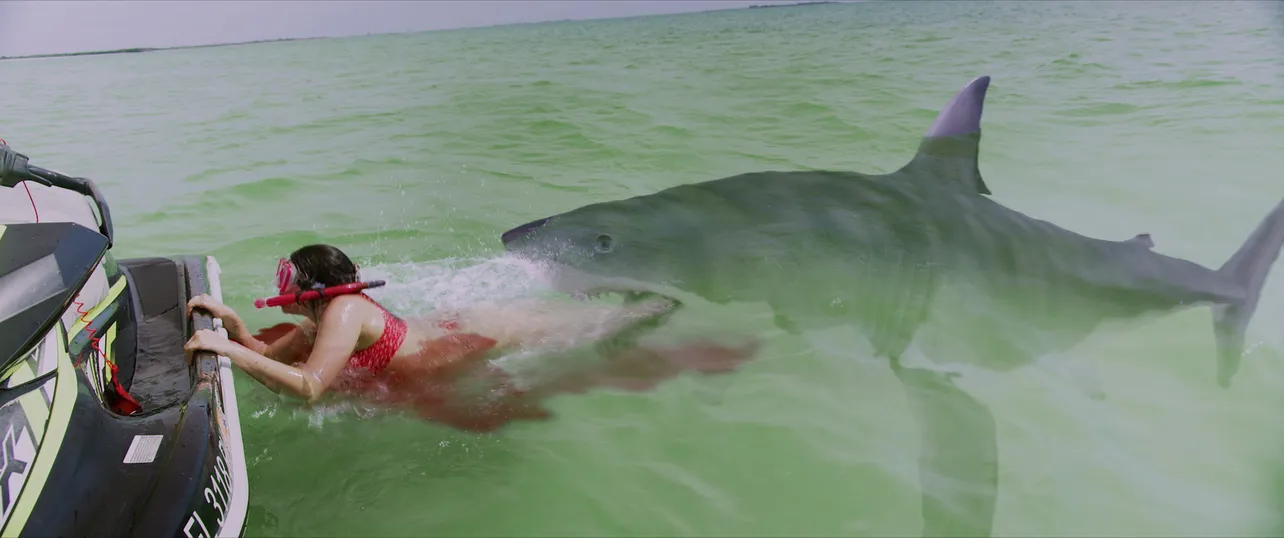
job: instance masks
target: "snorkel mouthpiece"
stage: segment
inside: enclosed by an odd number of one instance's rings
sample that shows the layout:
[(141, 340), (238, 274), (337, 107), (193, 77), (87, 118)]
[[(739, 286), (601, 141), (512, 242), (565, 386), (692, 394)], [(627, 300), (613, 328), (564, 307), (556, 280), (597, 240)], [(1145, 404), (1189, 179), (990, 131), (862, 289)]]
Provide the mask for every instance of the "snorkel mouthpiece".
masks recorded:
[(329, 287), (292, 294), (283, 294), (273, 297), (256, 299), (254, 303), (256, 308), (275, 307), (312, 300), (337, 296), (341, 295), (358, 293), (366, 289), (375, 288), (385, 285), (385, 281), (381, 280), (373, 280), (375, 281), (358, 282)]

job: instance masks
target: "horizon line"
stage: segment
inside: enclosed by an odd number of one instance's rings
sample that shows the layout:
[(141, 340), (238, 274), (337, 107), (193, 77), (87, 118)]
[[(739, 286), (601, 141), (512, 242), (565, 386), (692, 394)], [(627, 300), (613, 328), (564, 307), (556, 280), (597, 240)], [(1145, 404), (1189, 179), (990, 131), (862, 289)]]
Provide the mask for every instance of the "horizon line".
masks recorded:
[(531, 21), (473, 25), (405, 31), (372, 32), (273, 38), (242, 41), (218, 42), (165, 46), (134, 46), (111, 49), (87, 50), (6, 56), (0, 56), (0, 61), (8, 60), (41, 59), (65, 57), (123, 54), (231, 46), (263, 44), (292, 41), (351, 38), (429, 33), (544, 24), (567, 22), (583, 22), (677, 16), (726, 11), (738, 11), (752, 9), (803, 7), (832, 4), (864, 3), (872, 0), (800, 0), (787, 4), (766, 4), (671, 13), (593, 17), (581, 19), (566, 18)]

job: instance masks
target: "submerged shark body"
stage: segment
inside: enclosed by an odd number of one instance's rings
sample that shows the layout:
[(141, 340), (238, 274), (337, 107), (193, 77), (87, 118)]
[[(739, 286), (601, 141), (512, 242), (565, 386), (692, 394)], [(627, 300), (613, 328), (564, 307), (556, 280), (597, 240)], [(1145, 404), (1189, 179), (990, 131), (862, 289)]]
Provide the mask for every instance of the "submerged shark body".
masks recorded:
[[(1284, 243), (1284, 202), (1277, 206), (1219, 270), (1155, 253), (1148, 234), (1121, 241), (1089, 238), (993, 202), (977, 166), (981, 114), (989, 77), (978, 77), (963, 88), (940, 113), (910, 163), (892, 173), (877, 175), (835, 171), (759, 172), (670, 188), (650, 195), (590, 205), (517, 227), (502, 234), (503, 245), (515, 255), (547, 263), (557, 285), (566, 291), (650, 291), (677, 297), (688, 293), (716, 303), (767, 302), (774, 310), (778, 326), (791, 331), (839, 323), (856, 325), (880, 356), (888, 359), (904, 385), (925, 437), (923, 460), (925, 533), (990, 534), (995, 480), (994, 422), (982, 405), (952, 386), (948, 376), (902, 367), (901, 358), (916, 337), (932, 361), (963, 361), (1003, 371), (1075, 345), (1108, 320), (1126, 320), (1197, 305), (1213, 307), (1219, 384), (1227, 388), (1239, 366), (1246, 328), (1269, 270)], [(929, 492), (928, 477), (948, 472), (981, 483), (972, 491)], [(945, 446), (941, 431), (966, 425), (972, 437)]]

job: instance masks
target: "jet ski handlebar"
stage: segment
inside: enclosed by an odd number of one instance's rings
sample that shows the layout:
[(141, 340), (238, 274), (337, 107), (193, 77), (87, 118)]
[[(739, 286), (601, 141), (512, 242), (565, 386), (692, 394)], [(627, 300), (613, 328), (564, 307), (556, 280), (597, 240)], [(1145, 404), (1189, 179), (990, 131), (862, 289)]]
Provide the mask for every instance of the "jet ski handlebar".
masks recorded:
[(107, 238), (109, 249), (114, 244), (114, 229), (107, 203), (95, 183), (88, 178), (67, 176), (61, 173), (28, 164), (28, 157), (10, 148), (6, 143), (0, 142), (0, 187), (14, 187), (23, 181), (31, 181), (47, 186), (65, 189), (93, 198), (102, 222), (98, 230)]

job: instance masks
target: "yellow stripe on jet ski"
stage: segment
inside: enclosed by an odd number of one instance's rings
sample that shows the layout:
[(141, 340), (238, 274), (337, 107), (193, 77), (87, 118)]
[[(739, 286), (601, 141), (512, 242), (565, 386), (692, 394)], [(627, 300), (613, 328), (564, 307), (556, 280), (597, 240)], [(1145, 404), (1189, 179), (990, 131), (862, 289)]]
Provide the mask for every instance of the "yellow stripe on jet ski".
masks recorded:
[[(24, 393), (18, 400), (28, 423), (31, 427), (36, 446), (38, 447), (43, 437), (46, 423), (50, 414), (49, 408), (45, 403), (40, 388)], [(33, 354), (19, 363), (21, 367), (16, 370), (10, 379), (9, 387), (25, 383), (36, 378), (36, 369), (37, 355)], [(55, 381), (51, 379), (44, 382), (48, 383)]]
[(96, 317), (103, 312), (106, 307), (117, 299), (126, 286), (126, 278), (121, 274), (103, 299), (84, 315), (77, 318), (70, 332), (69, 340), (77, 335)]
[[(19, 361), (12, 364), (5, 370), (0, 374), (0, 382), (7, 380), (16, 373), (25, 361)], [(16, 383), (10, 383), (11, 386)]]
[[(32, 463), (31, 471), (21, 491), (17, 496), (14, 508), (0, 535), (5, 538), (18, 536), (25, 526), (45, 484), (58, 453), (68, 427), (77, 395), (74, 367), (64, 345), (58, 345), (56, 384), (53, 402), (44, 434), (44, 440)], [(62, 333), (62, 325), (58, 324), (59, 337), (65, 342), (66, 335)]]
[(108, 363), (115, 363), (112, 351), (118, 324), (113, 323), (106, 331), (100, 342), (100, 348), (103, 354), (95, 354), (98, 358), (89, 377), (96, 386), (98, 399), (105, 402), (105, 394), (113, 377)]

